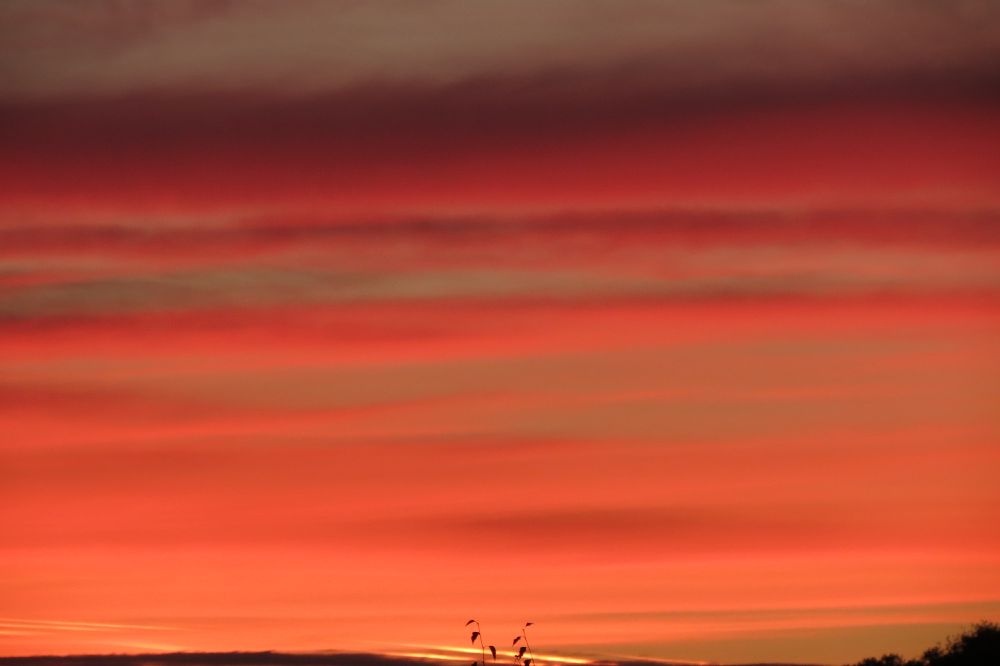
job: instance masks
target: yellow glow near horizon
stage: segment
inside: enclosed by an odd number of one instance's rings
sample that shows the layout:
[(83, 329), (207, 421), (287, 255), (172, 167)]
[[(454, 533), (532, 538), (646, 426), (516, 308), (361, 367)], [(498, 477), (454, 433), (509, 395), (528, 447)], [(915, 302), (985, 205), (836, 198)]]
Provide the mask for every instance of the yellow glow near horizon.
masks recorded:
[[(555, 661), (570, 664), (588, 664), (593, 663), (593, 660), (589, 659), (544, 653), (535, 653), (535, 661)], [(452, 652), (477, 655), (481, 654), (481, 649), (477, 648), (456, 647), (452, 646), (422, 645), (412, 647), (417, 647), (436, 650), (444, 652)], [(497, 654), (512, 657), (515, 655), (515, 651), (497, 649)]]
[(387, 656), (402, 657), (421, 659), (441, 660), (450, 661), (467, 661), (464, 657), (460, 657), (426, 652), (387, 652), (383, 654)]

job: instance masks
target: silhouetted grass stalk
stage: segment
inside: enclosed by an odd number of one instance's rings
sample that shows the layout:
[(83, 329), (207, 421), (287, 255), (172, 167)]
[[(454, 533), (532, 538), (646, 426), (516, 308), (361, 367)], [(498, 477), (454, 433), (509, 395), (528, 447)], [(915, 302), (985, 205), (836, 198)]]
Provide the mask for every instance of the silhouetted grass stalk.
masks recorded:
[[(526, 633), (526, 628), (534, 624), (531, 622), (526, 622), (523, 626), (519, 635), (512, 641), (512, 647), (516, 646), (523, 638), (524, 643), (514, 655), (515, 664), (523, 666), (530, 666), (535, 661)], [(528, 659), (522, 660), (526, 650), (528, 654)]]
[[(482, 666), (486, 666), (485, 659), (486, 646), (483, 639), (480, 623), (474, 619), (470, 619), (465, 626), (467, 627), (472, 624), (475, 624), (476, 630), (471, 633), (471, 641), (474, 646), (478, 638), (481, 648)], [(491, 645), (489, 646), (494, 662), (496, 659), (496, 650), (495, 646)], [(476, 666), (477, 662), (473, 662), (472, 666)]]
[(525, 662), (525, 666), (531, 666), (531, 663), (534, 663), (534, 658), (526, 632), (527, 627), (534, 625), (532, 622), (526, 622), (522, 628), (521, 633), (524, 638), (525, 645), (529, 658), (527, 662)]

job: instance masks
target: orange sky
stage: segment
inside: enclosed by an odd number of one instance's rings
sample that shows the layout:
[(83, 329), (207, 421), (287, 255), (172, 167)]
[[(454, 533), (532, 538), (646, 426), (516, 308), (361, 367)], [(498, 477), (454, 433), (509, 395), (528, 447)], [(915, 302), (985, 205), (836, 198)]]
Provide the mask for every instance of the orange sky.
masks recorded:
[[(959, 14), (889, 2), (869, 14), (825, 1), (793, 12), (789, 3), (710, 3), (633, 5), (552, 3), (537, 16), (543, 40), (504, 4), (431, 3), (428, 16), (327, 3), (152, 3), (121, 8), (53, 2), (9, 3), (0, 22), (20, 54), (0, 98), (0, 654), (329, 648), (406, 653), (467, 644), (462, 624), (473, 615), (499, 646), (530, 618), (539, 648), (558, 654), (748, 661), (839, 662), (894, 650), (912, 655), (969, 623), (1000, 612), (1000, 537), (996, 532), (1000, 378), (1000, 101), (987, 91), (998, 43), (973, 30), (991, 10), (973, 1)], [(343, 49), (332, 49), (313, 23), (344, 34)], [(910, 32), (885, 47), (894, 18), (906, 19)], [(385, 40), (401, 24), (413, 34), (398, 49)], [(820, 38), (831, 21), (852, 38)], [(468, 40), (434, 22), (467, 26)], [(511, 30), (494, 43), (492, 24)]]

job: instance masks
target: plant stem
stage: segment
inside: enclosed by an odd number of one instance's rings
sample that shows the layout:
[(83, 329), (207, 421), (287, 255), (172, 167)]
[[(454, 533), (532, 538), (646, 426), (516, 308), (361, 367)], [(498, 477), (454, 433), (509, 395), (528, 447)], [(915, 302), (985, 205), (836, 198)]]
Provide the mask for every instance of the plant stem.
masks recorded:
[(482, 662), (482, 666), (486, 666), (485, 657), (485, 646), (481, 629), (479, 622), (477, 620), (476, 624), (479, 635), (479, 641), (481, 646)]
[(533, 655), (528, 638), (526, 634), (526, 627), (522, 627), (522, 635), (524, 639), (525, 645), (533, 666), (538, 666)]

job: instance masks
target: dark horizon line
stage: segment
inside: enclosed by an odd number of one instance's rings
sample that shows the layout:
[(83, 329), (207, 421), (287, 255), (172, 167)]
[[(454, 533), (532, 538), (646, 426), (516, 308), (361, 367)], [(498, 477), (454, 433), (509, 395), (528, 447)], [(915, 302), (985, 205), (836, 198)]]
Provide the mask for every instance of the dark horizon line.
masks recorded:
[[(265, 666), (286, 664), (308, 666), (407, 666), (438, 661), (430, 658), (406, 657), (370, 652), (357, 652), (329, 650), (320, 650), (312, 652), (286, 652), (273, 650), (233, 651), (191, 651), (128, 653), (0, 656), (0, 666), (66, 666), (70, 665), (91, 666), (110, 663), (120, 666), (131, 664), (150, 666), (157, 663), (174, 664), (224, 664), (242, 666)], [(595, 666), (657, 666), (693, 663), (683, 660), (634, 659), (620, 660), (595, 658), (590, 662)], [(795, 662), (747, 662), (731, 666), (822, 666)]]

